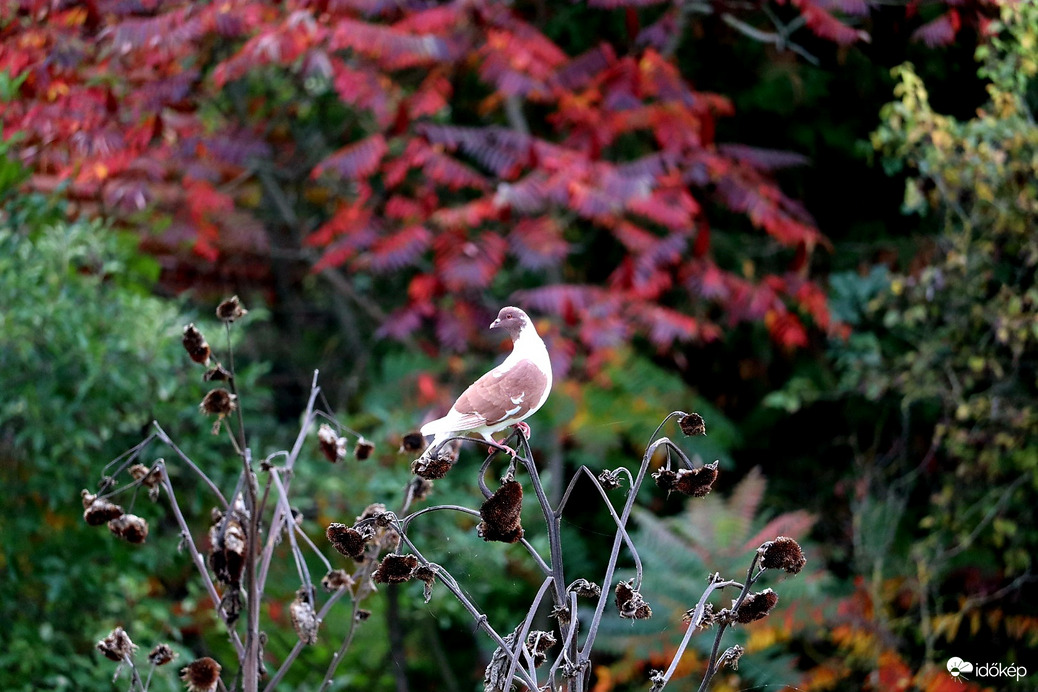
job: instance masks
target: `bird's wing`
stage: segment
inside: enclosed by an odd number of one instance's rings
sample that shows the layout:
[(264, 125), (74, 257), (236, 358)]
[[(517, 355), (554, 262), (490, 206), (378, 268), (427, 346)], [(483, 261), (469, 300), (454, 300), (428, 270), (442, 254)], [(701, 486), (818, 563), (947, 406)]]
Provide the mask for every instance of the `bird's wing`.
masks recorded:
[(451, 419), (451, 429), (459, 431), (475, 429), (524, 418), (541, 402), (548, 380), (543, 371), (530, 359), (521, 359), (509, 368), (498, 367), (484, 375), (463, 392), (446, 418)]

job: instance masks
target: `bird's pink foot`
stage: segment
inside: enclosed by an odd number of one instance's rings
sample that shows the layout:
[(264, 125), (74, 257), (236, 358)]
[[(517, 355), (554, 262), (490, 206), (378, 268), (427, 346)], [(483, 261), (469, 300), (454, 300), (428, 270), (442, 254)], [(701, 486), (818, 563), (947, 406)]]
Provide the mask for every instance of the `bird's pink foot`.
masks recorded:
[(522, 421), (521, 421), (513, 425), (523, 436), (528, 442), (531, 438), (531, 430), (529, 425)]

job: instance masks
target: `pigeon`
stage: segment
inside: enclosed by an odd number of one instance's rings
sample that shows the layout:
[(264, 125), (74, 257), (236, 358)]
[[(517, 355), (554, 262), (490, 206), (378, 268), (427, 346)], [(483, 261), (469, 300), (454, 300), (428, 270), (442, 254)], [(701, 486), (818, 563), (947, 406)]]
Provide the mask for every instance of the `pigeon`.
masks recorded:
[[(528, 440), (530, 427), (522, 421), (537, 411), (548, 398), (552, 384), (552, 371), (547, 349), (527, 314), (519, 308), (510, 306), (501, 309), (496, 320), (490, 325), (490, 329), (501, 329), (509, 334), (513, 342), (513, 350), (502, 363), (482, 376), (465, 390), (445, 416), (425, 424), (419, 431), (424, 436), (434, 435), (434, 439), (423, 455), (437, 449), (444, 440), (468, 433), (476, 433), (494, 445), (498, 444), (491, 435), (509, 426), (517, 426)], [(515, 451), (506, 447), (507, 451), (515, 457)]]

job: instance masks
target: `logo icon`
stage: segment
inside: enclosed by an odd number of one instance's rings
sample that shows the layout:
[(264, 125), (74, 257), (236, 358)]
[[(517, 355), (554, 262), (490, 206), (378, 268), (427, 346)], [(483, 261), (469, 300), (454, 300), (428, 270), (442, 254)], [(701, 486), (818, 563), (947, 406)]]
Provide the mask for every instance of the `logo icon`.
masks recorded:
[(951, 657), (947, 663), (947, 669), (953, 678), (959, 679), (966, 673), (971, 673), (975, 670), (973, 664), (958, 657)]

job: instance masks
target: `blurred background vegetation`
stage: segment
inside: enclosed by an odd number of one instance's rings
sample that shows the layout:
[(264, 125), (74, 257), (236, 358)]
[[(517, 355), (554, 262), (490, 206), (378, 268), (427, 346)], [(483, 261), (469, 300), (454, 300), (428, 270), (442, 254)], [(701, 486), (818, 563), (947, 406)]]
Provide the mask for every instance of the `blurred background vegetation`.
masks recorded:
[[(713, 495), (699, 501), (645, 496), (635, 521), (655, 617), (647, 622), (606, 621), (595, 690), (640, 689), (681, 638), (681, 613), (693, 604), (708, 571), (738, 571), (759, 533), (789, 533), (802, 543), (810, 560), (802, 577), (784, 582), (774, 616), (735, 632), (748, 654), (715, 688), (795, 687), (802, 690), (950, 689), (947, 658), (1025, 664), (1038, 643), (1032, 511), (1038, 479), (1038, 236), (1036, 232), (1038, 13), (1033, 3), (878, 4), (837, 16), (872, 42), (802, 30), (794, 52), (737, 27), (797, 21), (791, 7), (762, 5), (749, 15), (682, 13), (681, 5), (517, 3), (509, 10), (572, 57), (605, 42), (621, 53), (680, 23), (661, 51), (699, 98), (720, 95), (732, 108), (691, 146), (715, 153), (717, 142), (757, 148), (755, 171), (789, 197), (789, 214), (826, 239), (787, 244), (772, 231), (753, 233), (747, 206), (714, 196), (721, 183), (682, 182), (703, 205), (695, 234), (665, 264), (665, 274), (699, 286), (706, 256), (725, 272), (725, 290), (783, 284), (769, 309), (754, 312), (712, 295), (618, 283), (608, 269), (643, 257), (576, 212), (555, 214), (569, 228), (562, 237), (511, 234), (521, 215), (493, 219), (473, 238), (443, 235), (371, 265), (383, 227), (352, 256), (329, 259), (342, 230), (311, 240), (351, 203), (384, 215), (390, 205), (377, 189), (384, 171), (358, 162), (350, 143), (412, 126), (358, 95), (370, 81), (332, 89), (310, 71), (321, 32), (302, 40), (287, 31), (341, 13), (404, 22), (421, 3), (385, 9), (235, 3), (245, 28), (170, 32), (148, 61), (137, 59), (156, 8), (82, 10), (57, 4), (48, 14), (7, 2), (0, 17), (0, 96), (6, 112), (0, 150), (0, 609), (0, 689), (109, 690), (113, 669), (92, 645), (119, 624), (144, 648), (169, 640), (185, 659), (231, 656), (162, 502), (135, 501), (153, 528), (145, 546), (129, 546), (82, 523), (79, 491), (96, 485), (106, 463), (140, 440), (155, 419), (219, 482), (234, 477), (237, 457), (196, 411), (205, 389), (178, 344), (182, 325), (195, 321), (221, 349), (212, 306), (237, 293), (251, 312), (235, 336), (243, 407), (257, 457), (291, 444), (314, 369), (320, 369), (326, 407), (377, 445), (372, 459), (330, 466), (311, 444), (293, 487), (309, 535), (401, 495), (411, 457), (398, 451), (401, 437), (441, 409), (500, 353), (483, 324), (500, 305), (531, 299), (564, 375), (533, 420), (534, 448), (556, 485), (582, 463), (594, 469), (634, 462), (658, 419), (675, 408), (702, 412), (710, 435), (690, 449), (723, 468)], [(372, 611), (334, 689), (476, 689), (492, 647), (442, 592), (427, 606), (410, 583), (366, 602)], [(508, 622), (522, 614), (537, 584), (522, 558), (439, 515), (419, 528), (493, 620)], [(515, 126), (513, 93), (489, 75), (457, 70), (433, 123)], [(187, 160), (176, 176), (152, 170), (157, 152), (112, 144), (99, 174), (101, 135), (86, 144), (76, 131), (108, 127), (90, 105), (161, 150), (187, 118), (196, 118), (184, 151), (228, 147), (241, 165)], [(590, 493), (567, 518), (568, 570), (593, 573), (606, 559), (601, 537), (611, 524)], [(347, 625), (331, 616), (283, 687), (312, 690)], [(453, 289), (443, 255), (495, 247), (492, 235), (511, 243), (481, 281)], [(177, 90), (152, 119), (120, 110), (144, 91), (119, 92), (118, 71)], [(620, 325), (655, 304), (717, 329), (660, 333)], [(623, 293), (628, 312), (610, 312), (583, 293), (560, 310), (537, 289), (571, 284)], [(567, 112), (522, 91), (526, 126), (547, 139)], [(268, 655), (280, 658), (295, 642), (286, 608), (270, 607)], [(202, 536), (212, 501), (185, 473), (181, 503)], [(455, 473), (436, 484), (435, 501), (474, 504), (472, 480)], [(278, 38), (278, 57), (251, 69), (234, 62), (259, 37)], [(480, 199), (451, 187), (441, 198), (411, 182), (426, 211)], [(707, 652), (705, 637), (687, 655), (680, 684), (697, 684)], [(295, 570), (286, 560), (272, 577), (291, 601)], [(419, 94), (427, 74), (406, 64), (399, 83)], [(655, 145), (625, 134), (612, 151), (652, 152)], [(336, 160), (343, 179), (318, 184), (310, 171)], [(813, 310), (793, 294), (803, 282), (825, 292)], [(580, 330), (586, 322), (624, 336), (598, 344)], [(59, 114), (46, 108), (70, 92), (84, 99)], [(56, 135), (47, 140), (25, 123), (49, 121)], [(157, 689), (180, 689), (169, 673)]]

